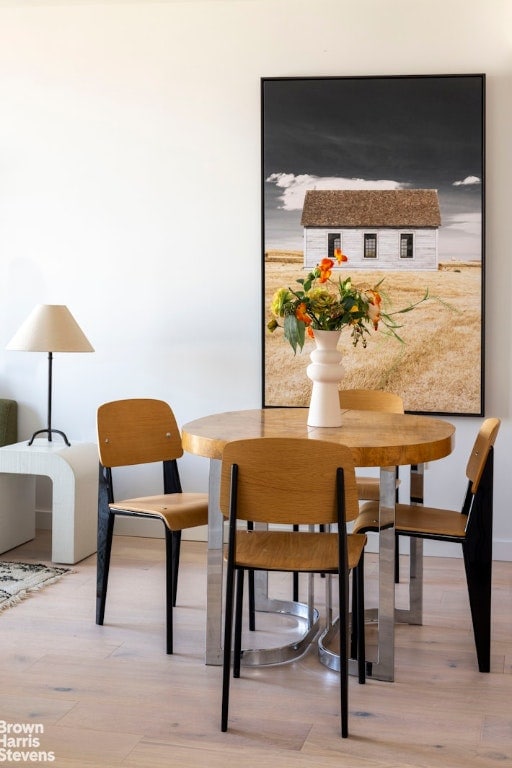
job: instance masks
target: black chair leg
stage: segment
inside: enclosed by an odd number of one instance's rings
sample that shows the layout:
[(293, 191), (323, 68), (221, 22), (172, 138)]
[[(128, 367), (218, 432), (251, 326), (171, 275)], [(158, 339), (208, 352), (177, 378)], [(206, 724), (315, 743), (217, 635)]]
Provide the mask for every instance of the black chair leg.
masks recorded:
[(360, 684), (365, 684), (366, 680), (366, 667), (365, 626), (365, 612), (364, 589), (364, 552), (363, 552), (358, 566), (355, 570), (354, 574), (357, 587), (356, 591), (357, 595), (357, 604), (355, 609), (357, 614), (357, 645), (358, 675)]
[(352, 571), (352, 591), (351, 612), (352, 618), (350, 640), (350, 658), (354, 659), (358, 658), (358, 646), (359, 624), (359, 620), (358, 603), (359, 599), (358, 594), (358, 587), (356, 575), (357, 568)]
[(97, 625), (103, 625), (107, 592), (109, 571), (115, 516), (109, 509), (109, 488), (104, 469), (100, 464), (99, 479), (98, 512), (97, 547), (97, 577), (96, 600), (96, 621)]
[(173, 609), (175, 590), (174, 576), (175, 572), (174, 561), (174, 533), (165, 526), (166, 554), (166, 654), (173, 654)]
[(479, 672), (491, 672), (491, 603), (492, 581), (492, 555), (481, 541), (482, 547), (462, 545), (469, 599), (478, 666)]
[(254, 571), (250, 570), (248, 573), (248, 597), (249, 619), (249, 631), (255, 631), (255, 590)]
[[(255, 604), (255, 588), (254, 571), (250, 570), (248, 572), (248, 594), (249, 616), (249, 631), (255, 631), (255, 611), (256, 613)], [(250, 531), (254, 530), (254, 525), (252, 521), (247, 521), (247, 530)]]
[[(293, 572), (292, 579), (293, 579), (292, 584), (292, 598), (293, 602), (299, 602), (299, 572)], [(299, 532), (299, 525), (293, 524), (293, 532)]]
[(465, 565), (469, 599), (471, 611), (474, 636), (478, 662), (479, 671), (485, 673), (490, 672), (491, 621), (491, 594), (492, 572), (492, 561), (485, 563), (470, 562), (465, 552)]
[(231, 663), (232, 636), (233, 628), (234, 569), (235, 568), (228, 562), (226, 577), (226, 593), (225, 616), (224, 639), (223, 664), (223, 681), (222, 694), (221, 717), (221, 731), (226, 733), (228, 726), (229, 698)]
[(292, 599), (295, 603), (299, 602), (299, 573), (297, 572), (293, 572), (293, 582)]
[(352, 600), (351, 613), (352, 619), (350, 639), (350, 658), (358, 660), (358, 680), (360, 684), (365, 684), (366, 680), (365, 621), (364, 588), (364, 552), (359, 565), (352, 571)]
[[(163, 462), (163, 485), (165, 494), (174, 493), (181, 493), (182, 489), (177, 462), (174, 458), (173, 460), (167, 460)], [(173, 543), (174, 543), (172, 556), (174, 565), (172, 605), (176, 606), (176, 599), (178, 580), (179, 561), (180, 557), (181, 531), (173, 531)]]
[(348, 616), (347, 593), (347, 575), (340, 573), (338, 579), (338, 598), (339, 610), (340, 630), (339, 634), (340, 642), (339, 654), (340, 658), (340, 706), (341, 728), (341, 736), (344, 738), (348, 737), (348, 652), (347, 629)]
[(400, 569), (399, 556), (400, 552), (399, 549), (400, 539), (398, 534), (395, 534), (395, 548), (394, 571), (394, 580), (397, 585), (400, 581)]
[[(400, 552), (399, 543), (399, 535), (395, 533), (395, 549), (394, 572), (394, 577), (396, 585), (400, 582), (400, 569), (399, 556)], [(399, 494), (398, 483), (400, 475), (399, 474), (399, 468), (398, 465), (395, 469), (395, 474), (397, 485), (395, 492), (395, 503), (398, 504), (399, 502)]]
[(97, 560), (97, 591), (96, 614), (96, 623), (103, 626), (105, 610), (110, 562), (113, 532), (115, 517), (114, 513), (110, 513), (106, 521), (104, 531), (102, 531), (102, 544), (98, 545)]
[(178, 578), (180, 558), (181, 536), (182, 532), (179, 530), (172, 532), (172, 544), (173, 548), (172, 551), (173, 573), (173, 585), (172, 604), (174, 608), (176, 606)]
[(467, 531), (466, 540), (462, 543), (468, 591), (479, 671), (485, 673), (490, 672), (491, 630), (492, 555), (493, 505), (493, 450), (491, 447), (474, 501)]
[(244, 579), (244, 570), (240, 568), (237, 572), (237, 584), (235, 604), (235, 620), (234, 639), (233, 662), (233, 678), (240, 678), (241, 655), (242, 629), (243, 603)]

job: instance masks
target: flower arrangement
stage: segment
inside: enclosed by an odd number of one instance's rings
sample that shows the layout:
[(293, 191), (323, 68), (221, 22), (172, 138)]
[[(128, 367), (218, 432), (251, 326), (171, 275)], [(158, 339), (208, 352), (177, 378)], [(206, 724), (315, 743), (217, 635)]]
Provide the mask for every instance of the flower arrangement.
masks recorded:
[[(422, 299), (415, 303), (391, 313), (384, 311), (382, 297), (378, 289), (383, 281), (370, 288), (359, 288), (354, 285), (350, 277), (343, 279), (339, 276), (337, 282), (332, 278), (333, 260), (325, 257), (305, 278), (296, 280), (302, 288), (295, 290), (285, 287), (279, 288), (274, 295), (271, 304), (271, 318), (266, 327), (271, 333), (280, 327), (279, 319), (283, 318), (284, 335), (295, 353), (298, 346), (302, 351), (306, 335), (314, 339), (314, 330), (340, 330), (347, 326), (351, 328), (352, 343), (355, 347), (360, 341), (363, 347), (367, 346), (367, 337), (371, 329), (377, 331), (380, 323), (385, 326), (386, 332), (402, 342), (398, 332), (400, 326), (393, 316), (410, 311), (428, 298), (428, 288)], [(349, 258), (337, 248), (334, 255), (338, 263), (346, 262)]]

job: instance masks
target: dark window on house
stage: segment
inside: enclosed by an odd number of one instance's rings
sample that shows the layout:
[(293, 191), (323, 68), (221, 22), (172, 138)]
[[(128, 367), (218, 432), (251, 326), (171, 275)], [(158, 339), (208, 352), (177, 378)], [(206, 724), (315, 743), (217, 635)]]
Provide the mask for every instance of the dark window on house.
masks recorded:
[(339, 233), (328, 233), (328, 252), (327, 257), (335, 261), (335, 250), (341, 250), (341, 238)]
[(364, 258), (377, 258), (377, 234), (370, 234), (364, 233)]
[(400, 258), (413, 258), (413, 234), (400, 234)]

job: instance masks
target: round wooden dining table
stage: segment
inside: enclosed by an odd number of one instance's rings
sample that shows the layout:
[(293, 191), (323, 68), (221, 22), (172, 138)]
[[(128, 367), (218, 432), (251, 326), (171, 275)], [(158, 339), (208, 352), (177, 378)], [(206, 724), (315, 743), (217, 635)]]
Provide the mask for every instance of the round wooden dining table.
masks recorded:
[(182, 428), (182, 440), (184, 451), (210, 459), (207, 588), (206, 664), (221, 664), (223, 533), (223, 519), (218, 506), (221, 462), (224, 445), (233, 440), (262, 437), (291, 437), (316, 440), (323, 440), (346, 445), (351, 449), (355, 467), (380, 467), (380, 488), (379, 579), (377, 659), (373, 665), (372, 676), (384, 680), (394, 680), (394, 626), (395, 622), (394, 557), (395, 546), (394, 517), (396, 478), (395, 469), (400, 466), (412, 466), (421, 469), (424, 464), (448, 456), (453, 449), (455, 428), (451, 423), (443, 419), (420, 415), (383, 413), (375, 411), (343, 410), (341, 427), (312, 427), (307, 424), (308, 409), (304, 408), (265, 408), (213, 414), (185, 424)]

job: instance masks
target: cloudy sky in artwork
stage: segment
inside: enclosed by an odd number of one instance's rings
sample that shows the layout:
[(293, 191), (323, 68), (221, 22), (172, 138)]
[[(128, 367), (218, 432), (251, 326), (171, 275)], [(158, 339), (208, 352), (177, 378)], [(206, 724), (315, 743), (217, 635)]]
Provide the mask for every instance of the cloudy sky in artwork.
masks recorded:
[(435, 188), (439, 194), (442, 222), (439, 239), (440, 260), (481, 258), (482, 242), (483, 165), (483, 77), (478, 75), (464, 76), (270, 79), (262, 81), (264, 249), (302, 249), (303, 230), (299, 222), (306, 189), (394, 189)]

